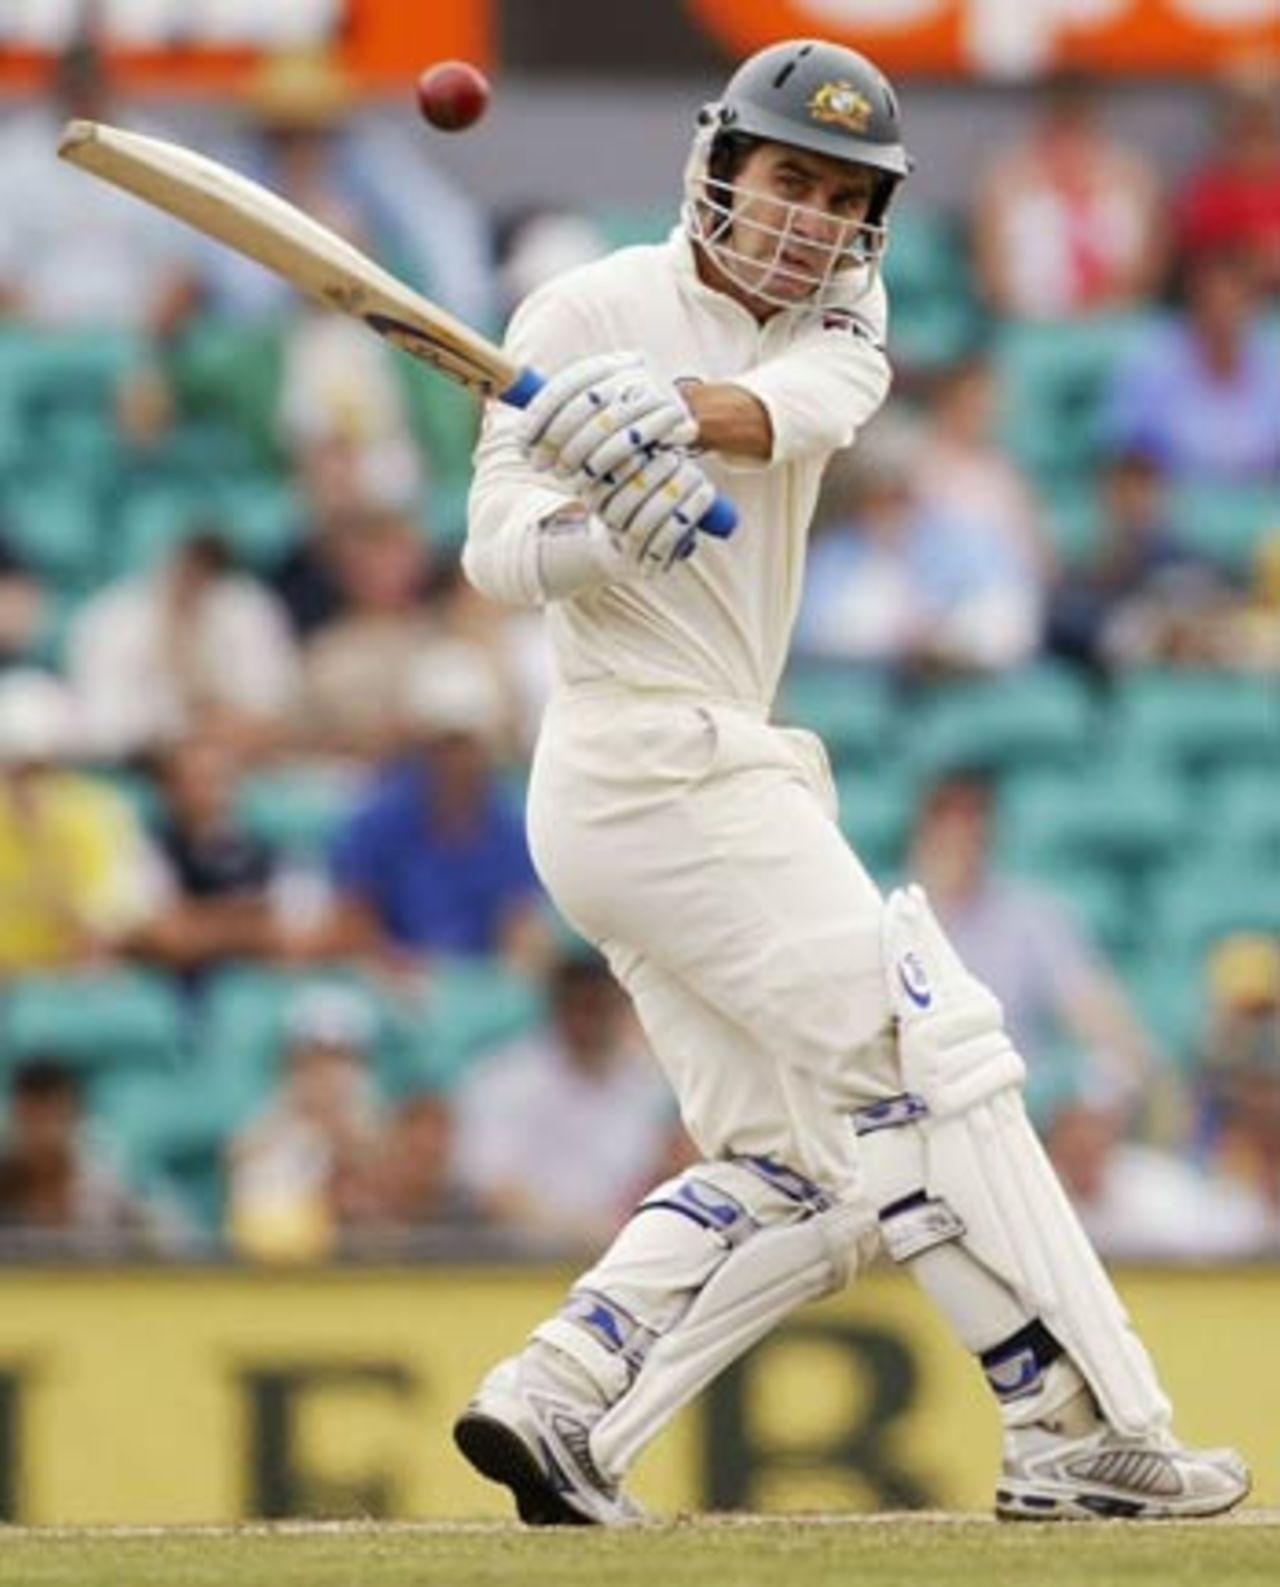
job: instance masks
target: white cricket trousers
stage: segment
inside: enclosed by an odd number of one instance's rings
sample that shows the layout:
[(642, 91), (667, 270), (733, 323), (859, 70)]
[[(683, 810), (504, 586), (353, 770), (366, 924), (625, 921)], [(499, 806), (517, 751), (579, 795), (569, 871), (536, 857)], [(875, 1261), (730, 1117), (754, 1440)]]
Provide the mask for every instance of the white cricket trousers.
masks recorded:
[(769, 726), (751, 707), (688, 695), (632, 691), (604, 684), (572, 686), (556, 694), (547, 711), (532, 770), (528, 816), (533, 859), (553, 899), (575, 928), (600, 948), (633, 999), (641, 1024), (679, 1099), (686, 1127), (705, 1158), (766, 1153), (839, 1195), (853, 1192), (858, 1178), (851, 1111), (900, 1090), (881, 955), (879, 891), (838, 830), (834, 789), (825, 751), (812, 733)]

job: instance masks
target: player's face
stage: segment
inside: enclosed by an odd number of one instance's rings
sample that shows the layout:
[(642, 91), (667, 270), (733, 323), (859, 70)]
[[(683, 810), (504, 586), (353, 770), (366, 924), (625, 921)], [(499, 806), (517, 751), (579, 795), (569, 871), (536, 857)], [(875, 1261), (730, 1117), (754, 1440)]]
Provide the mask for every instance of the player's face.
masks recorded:
[(814, 293), (829, 277), (833, 269), (854, 261), (860, 226), (865, 222), (875, 197), (876, 179), (871, 169), (781, 144), (765, 143), (751, 151), (733, 181), (736, 189), (732, 226), (732, 241), (743, 287), (765, 292), (772, 301), (798, 302)]

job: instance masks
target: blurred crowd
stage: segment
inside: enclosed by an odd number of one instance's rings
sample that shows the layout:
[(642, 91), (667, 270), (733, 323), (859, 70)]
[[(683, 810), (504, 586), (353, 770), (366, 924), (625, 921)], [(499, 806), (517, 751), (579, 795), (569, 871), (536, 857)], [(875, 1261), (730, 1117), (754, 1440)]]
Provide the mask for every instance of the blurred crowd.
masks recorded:
[[(307, 309), (270, 277), (52, 161), (58, 129), (71, 114), (172, 130), (113, 97), (92, 49), (76, 48), (47, 98), (0, 115), (0, 1166), (0, 1253), (237, 1255), (262, 1260), (594, 1248), (646, 1187), (690, 1154), (664, 1082), (608, 970), (550, 911), (525, 847), (520, 796), (550, 667), (537, 617), (495, 611), (458, 574), (473, 407), (342, 318)], [(1280, 1255), (1280, 80), (1244, 71), (1208, 90), (1200, 161), (1175, 171), (1110, 133), (1105, 98), (1076, 80), (1051, 83), (954, 213), (903, 209), (888, 262), (896, 396), (826, 481), (782, 710), (827, 732), (844, 801), (842, 820), (879, 879), (920, 878), (968, 962), (995, 987), (1029, 1065), (1031, 1105), (1065, 1181), (1104, 1253), (1194, 1259)], [(607, 223), (548, 203), (494, 216), (433, 168), (420, 142), (361, 112), (331, 63), (299, 57), (265, 62), (202, 145), (270, 184), (476, 324), (497, 333), (515, 300), (549, 274), (611, 246)]]

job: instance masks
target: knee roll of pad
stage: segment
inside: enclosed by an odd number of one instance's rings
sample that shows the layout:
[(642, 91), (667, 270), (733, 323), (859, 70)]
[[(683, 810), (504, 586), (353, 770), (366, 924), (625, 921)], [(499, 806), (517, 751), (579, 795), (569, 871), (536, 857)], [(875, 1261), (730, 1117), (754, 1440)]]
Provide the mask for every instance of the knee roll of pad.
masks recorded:
[(875, 1250), (874, 1218), (866, 1207), (838, 1202), (813, 1182), (771, 1158), (744, 1158), (696, 1165), (655, 1189), (642, 1203), (601, 1261), (578, 1281), (559, 1314), (538, 1326), (533, 1337), (571, 1357), (595, 1385), (605, 1409), (592, 1434), (593, 1458), (610, 1477), (619, 1477), (635, 1454), (693, 1393), (798, 1305), (840, 1287), (861, 1255)]

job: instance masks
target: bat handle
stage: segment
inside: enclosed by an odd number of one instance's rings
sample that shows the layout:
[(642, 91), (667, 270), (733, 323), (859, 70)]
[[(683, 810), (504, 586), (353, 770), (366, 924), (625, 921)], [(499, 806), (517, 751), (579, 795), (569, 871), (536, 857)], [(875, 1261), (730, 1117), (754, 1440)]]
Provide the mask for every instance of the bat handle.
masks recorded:
[[(718, 494), (698, 523), (699, 530), (716, 538), (728, 538), (736, 529), (738, 522), (737, 510), (732, 501), (722, 494)], [(525, 408), (545, 383), (543, 377), (531, 368), (525, 367), (518, 370), (515, 377), (508, 386), (497, 394), (504, 403), (517, 408)]]

